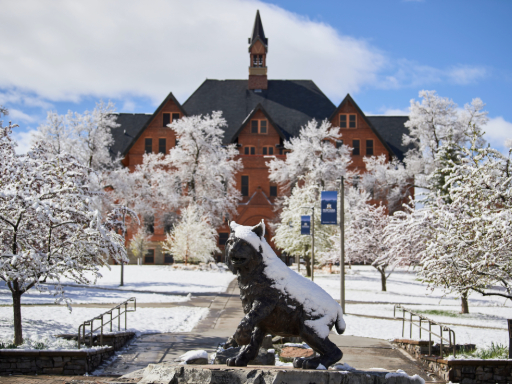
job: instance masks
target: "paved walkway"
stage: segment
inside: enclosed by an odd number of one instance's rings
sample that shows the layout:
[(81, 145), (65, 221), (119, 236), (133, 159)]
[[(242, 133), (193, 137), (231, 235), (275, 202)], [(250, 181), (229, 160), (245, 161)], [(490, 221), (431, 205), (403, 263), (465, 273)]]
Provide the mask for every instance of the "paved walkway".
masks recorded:
[[(215, 296), (199, 296), (186, 303), (144, 304), (144, 306), (172, 306), (181, 305), (207, 307), (210, 309), (208, 316), (197, 325), (191, 333), (170, 333), (147, 335), (143, 335), (132, 342), (115, 361), (108, 366), (100, 368), (101, 377), (71, 377), (39, 375), (35, 376), (0, 377), (0, 383), (13, 384), (29, 383), (38, 384), (57, 384), (85, 382), (100, 383), (116, 382), (115, 378), (130, 372), (143, 368), (152, 363), (172, 362), (186, 351), (194, 349), (202, 349), (212, 352), (216, 350), (217, 346), (232, 335), (243, 315), (237, 284), (235, 279), (227, 289), (226, 293)], [(359, 370), (370, 370), (374, 368), (381, 368), (392, 371), (402, 369), (410, 375), (418, 374), (426, 381), (432, 381), (420, 364), (400, 349), (395, 349), (388, 341), (361, 337), (337, 335), (333, 331), (329, 338), (340, 347), (344, 354), (342, 361)]]

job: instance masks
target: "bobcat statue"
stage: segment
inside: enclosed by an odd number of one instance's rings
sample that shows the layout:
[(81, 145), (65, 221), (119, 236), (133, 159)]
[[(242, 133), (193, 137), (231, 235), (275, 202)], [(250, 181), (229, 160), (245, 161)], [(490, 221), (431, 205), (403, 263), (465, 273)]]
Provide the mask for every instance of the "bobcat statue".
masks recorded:
[(320, 364), (327, 368), (341, 359), (343, 355), (340, 349), (327, 338), (333, 325), (339, 335), (345, 331), (342, 308), (330, 295), (317, 285), (289, 268), (280, 260), (264, 238), (265, 226), (263, 221), (254, 227), (240, 226), (234, 222), (230, 223), (231, 233), (225, 248), (227, 264), (230, 269), (237, 277), (245, 317), (240, 322), (233, 337), (237, 344), (244, 346), (238, 355), (227, 360), (227, 366), (246, 366), (248, 362), (256, 357), (264, 337), (268, 334), (287, 337), (300, 336), (319, 356), (307, 358), (295, 358), (293, 364), (295, 368), (316, 369)]

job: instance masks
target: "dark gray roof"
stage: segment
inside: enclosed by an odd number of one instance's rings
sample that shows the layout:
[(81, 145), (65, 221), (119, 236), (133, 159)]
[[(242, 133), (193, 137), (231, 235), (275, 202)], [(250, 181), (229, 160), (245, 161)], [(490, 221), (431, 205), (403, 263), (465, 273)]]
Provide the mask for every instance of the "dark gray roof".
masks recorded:
[(408, 116), (366, 116), (367, 118), (393, 151), (399, 160), (402, 161), (406, 152), (413, 147), (411, 144), (407, 146), (402, 145), (402, 138), (404, 133), (409, 133), (408, 129), (403, 124), (409, 119)]
[(268, 80), (268, 89), (257, 92), (248, 89), (248, 80), (206, 80), (189, 98), (183, 105), (188, 115), (208, 114), (214, 111), (222, 111), (228, 125), (224, 139), (225, 143), (233, 142), (242, 124), (259, 104), (271, 118), (277, 129), (280, 130), (285, 139), (298, 135), (301, 127), (314, 118), (320, 121), (329, 117), (335, 109), (335, 105), (326, 97), (312, 80)]
[(259, 38), (263, 43), (266, 47), (268, 44), (268, 40), (265, 36), (260, 16), (259, 11), (258, 9), (257, 12), (253, 28), (252, 38), (248, 41), (251, 47), (256, 41)]
[[(269, 80), (268, 89), (258, 93), (247, 89), (247, 80), (206, 80), (183, 105), (182, 110), (188, 115), (208, 114), (214, 111), (221, 110), (228, 124), (224, 140), (226, 144), (234, 141), (242, 124), (257, 108), (261, 107), (273, 125), (277, 128), (284, 139), (299, 135), (300, 128), (313, 118), (321, 121), (332, 116), (337, 108), (331, 102), (311, 80)], [(154, 114), (141, 114), (119, 113), (116, 122), (122, 126), (112, 130), (114, 141), (111, 151), (112, 156), (119, 154), (125, 155), (140, 135)], [(402, 146), (402, 140), (403, 134), (409, 131), (403, 124), (408, 120), (408, 116), (366, 116), (366, 118), (398, 159), (403, 160), (405, 154), (412, 146)], [(168, 99), (173, 95), (169, 94), (155, 114)], [(357, 106), (351, 98), (349, 99)]]
[(111, 154), (114, 158), (119, 153), (124, 155), (134, 142), (148, 121), (152, 116), (152, 114), (145, 114), (117, 113), (117, 122), (121, 126), (111, 130), (113, 136), (114, 142), (110, 149)]

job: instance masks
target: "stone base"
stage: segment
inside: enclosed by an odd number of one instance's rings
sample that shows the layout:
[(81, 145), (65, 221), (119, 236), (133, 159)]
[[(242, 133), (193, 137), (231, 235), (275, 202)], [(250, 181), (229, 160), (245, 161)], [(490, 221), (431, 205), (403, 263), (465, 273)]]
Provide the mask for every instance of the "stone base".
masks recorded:
[[(272, 383), (281, 384), (380, 384), (419, 384), (424, 382), (421, 378), (404, 376), (393, 374), (386, 379), (388, 372), (358, 371), (353, 372), (329, 370), (310, 370), (294, 369), (290, 367), (272, 367), (264, 366), (242, 367), (228, 367), (221, 365), (211, 365), (197, 366), (162, 364), (150, 364), (146, 369), (139, 373), (143, 378), (137, 384), (183, 384), (187, 383), (202, 384), (226, 383), (241, 384), (268, 384)], [(133, 378), (135, 373), (128, 375)]]

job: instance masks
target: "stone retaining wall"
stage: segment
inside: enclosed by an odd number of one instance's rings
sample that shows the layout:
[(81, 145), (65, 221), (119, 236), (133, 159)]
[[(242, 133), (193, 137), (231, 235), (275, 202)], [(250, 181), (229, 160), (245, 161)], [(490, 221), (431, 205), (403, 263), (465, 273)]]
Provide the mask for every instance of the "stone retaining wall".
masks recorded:
[(437, 375), (444, 380), (454, 383), (477, 384), (512, 383), (512, 360), (498, 360), (468, 359), (452, 360), (442, 359), (437, 356), (428, 356), (428, 341), (422, 341), (403, 339), (397, 339), (392, 342), (399, 347), (404, 349), (419, 360)]
[(114, 334), (104, 335), (104, 344), (110, 345), (100, 349), (92, 349), (68, 351), (34, 351), (11, 349), (0, 349), (0, 375), (23, 374), (48, 374), (81, 375), (92, 372), (95, 369), (103, 362), (108, 359), (129, 340), (134, 337), (134, 333), (130, 332), (124, 332), (120, 334)]

